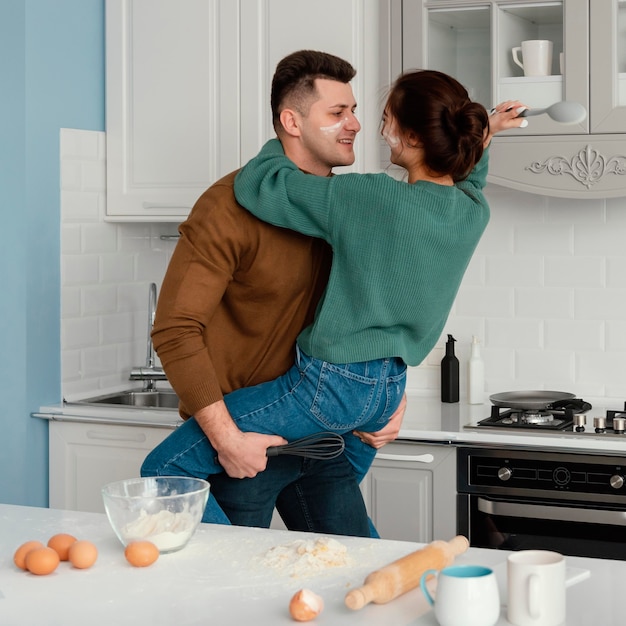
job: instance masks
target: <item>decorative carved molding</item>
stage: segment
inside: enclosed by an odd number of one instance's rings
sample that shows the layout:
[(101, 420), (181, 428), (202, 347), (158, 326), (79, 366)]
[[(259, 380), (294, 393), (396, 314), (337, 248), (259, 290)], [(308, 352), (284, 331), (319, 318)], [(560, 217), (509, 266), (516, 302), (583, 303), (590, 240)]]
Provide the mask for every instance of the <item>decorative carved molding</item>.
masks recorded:
[(553, 156), (542, 162), (536, 161), (526, 168), (536, 175), (545, 171), (553, 176), (569, 175), (589, 189), (601, 180), (607, 174), (626, 175), (626, 156), (619, 156), (605, 157), (597, 150), (588, 145), (569, 160), (562, 156)]

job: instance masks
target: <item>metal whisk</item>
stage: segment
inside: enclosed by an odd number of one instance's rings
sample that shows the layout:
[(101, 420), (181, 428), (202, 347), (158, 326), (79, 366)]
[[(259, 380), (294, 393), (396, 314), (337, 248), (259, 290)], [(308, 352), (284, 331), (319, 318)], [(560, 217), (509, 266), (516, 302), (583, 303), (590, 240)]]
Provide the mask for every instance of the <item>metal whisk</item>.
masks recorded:
[(341, 435), (331, 432), (321, 432), (298, 439), (283, 445), (268, 448), (266, 453), (268, 457), (286, 454), (315, 459), (327, 460), (335, 458), (344, 451), (345, 445), (344, 439)]

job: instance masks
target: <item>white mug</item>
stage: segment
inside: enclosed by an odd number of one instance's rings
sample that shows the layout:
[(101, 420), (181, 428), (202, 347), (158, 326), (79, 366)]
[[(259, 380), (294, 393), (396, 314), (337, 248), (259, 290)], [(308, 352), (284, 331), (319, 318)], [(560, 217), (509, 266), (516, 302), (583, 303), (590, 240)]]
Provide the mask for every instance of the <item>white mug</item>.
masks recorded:
[[(441, 571), (429, 570), (424, 573), (419, 581), (423, 593), (430, 604), (434, 606), (434, 610), (438, 623), (442, 626), (492, 626), (498, 621), (500, 614), (500, 602), (497, 582), (495, 574), (490, 568), (474, 565), (459, 565), (445, 568)], [(434, 600), (426, 587), (426, 579), (431, 575), (437, 575), (437, 587)]]
[[(516, 64), (523, 69), (525, 76), (546, 76), (551, 74), (553, 47), (553, 42), (548, 40), (526, 40), (521, 43), (521, 47), (514, 47), (512, 50), (513, 59)], [(518, 56), (520, 51), (522, 53), (523, 63)]]
[(511, 554), (507, 559), (508, 621), (517, 626), (559, 626), (564, 623), (566, 614), (566, 565), (564, 556), (555, 552), (539, 550), (527, 550)]

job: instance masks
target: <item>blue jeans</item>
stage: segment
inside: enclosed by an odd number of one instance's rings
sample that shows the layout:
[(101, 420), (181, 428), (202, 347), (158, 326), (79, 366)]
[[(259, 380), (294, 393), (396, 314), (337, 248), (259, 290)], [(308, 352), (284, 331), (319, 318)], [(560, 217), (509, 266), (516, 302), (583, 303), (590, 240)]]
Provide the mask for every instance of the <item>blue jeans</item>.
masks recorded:
[(234, 525), (269, 527), (275, 506), (289, 530), (332, 534), (371, 537), (378, 537), (376, 531), (371, 529), (362, 496), (351, 467), (344, 455), (332, 460), (317, 460), (285, 455), (268, 459), (267, 469), (253, 478), (239, 479), (231, 478), (224, 472), (211, 476), (211, 492), (216, 498), (227, 517)]
[[(389, 358), (366, 362), (341, 365), (327, 363), (310, 357), (298, 350), (296, 362), (285, 374), (277, 379), (257, 386), (241, 389), (225, 396), (224, 400), (234, 421), (242, 431), (281, 435), (290, 441), (321, 431), (333, 431), (344, 435), (346, 456), (352, 465), (358, 483), (367, 472), (377, 451), (350, 433), (355, 429), (373, 432), (382, 429), (397, 407), (404, 392), (407, 368), (401, 359)], [(192, 417), (149, 454), (142, 467), (142, 475), (185, 475), (208, 477), (223, 471), (216, 458), (216, 451)], [(210, 497), (205, 518), (210, 515), (219, 516), (219, 506)]]

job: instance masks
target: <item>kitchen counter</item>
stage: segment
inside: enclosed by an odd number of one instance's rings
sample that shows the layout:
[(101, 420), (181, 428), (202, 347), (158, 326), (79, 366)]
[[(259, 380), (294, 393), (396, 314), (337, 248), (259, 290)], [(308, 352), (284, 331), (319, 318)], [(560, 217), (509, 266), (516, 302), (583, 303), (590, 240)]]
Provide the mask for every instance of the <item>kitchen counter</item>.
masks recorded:
[[(491, 405), (487, 397), (484, 404), (472, 405), (463, 402), (447, 404), (430, 395), (408, 394), (407, 409), (399, 436), (402, 440), (437, 443), (526, 447), (567, 451), (614, 454), (626, 454), (626, 436), (600, 435), (590, 432), (592, 417), (605, 414), (606, 409), (622, 409), (623, 401), (600, 399), (589, 399), (593, 407), (587, 414), (587, 432), (582, 434), (566, 434), (555, 431), (525, 431), (497, 428), (475, 429), (476, 422), (489, 417)], [(175, 410), (113, 407), (97, 407), (68, 403), (63, 404), (43, 407), (35, 416), (50, 420), (87, 421), (155, 427), (173, 429), (182, 422)]]
[[(324, 597), (325, 609), (315, 623), (371, 625), (385, 623), (395, 625), (435, 626), (436, 622), (420, 591), (416, 589), (387, 604), (367, 606), (359, 611), (351, 611), (344, 606), (344, 596), (350, 588), (361, 585), (367, 574), (421, 547), (415, 543), (347, 537), (336, 537), (346, 548), (354, 564), (291, 576), (289, 571), (271, 567), (261, 562), (268, 549), (319, 536), (306, 533), (202, 524), (186, 548), (178, 552), (162, 556), (149, 568), (134, 568), (125, 561), (122, 545), (115, 536), (105, 515), (0, 504), (0, 622), (7, 626), (81, 626), (87, 623), (97, 626), (150, 624), (154, 626), (181, 626), (210, 623), (228, 625), (252, 623), (275, 626), (294, 624), (288, 613), (289, 598), (300, 588), (309, 588)], [(621, 587), (626, 575), (626, 562), (567, 557), (568, 573), (581, 581), (567, 591), (567, 626), (586, 626), (595, 623), (611, 626), (623, 623)], [(14, 551), (25, 541), (37, 539), (46, 544), (49, 537), (61, 531), (95, 543), (99, 551), (98, 560), (92, 568), (80, 571), (63, 561), (51, 575), (39, 577), (18, 569), (12, 561)], [(505, 625), (506, 583), (506, 552), (471, 548), (457, 559), (457, 563), (483, 564), (494, 568), (500, 584), (503, 615), (498, 625)]]
[(133, 408), (120, 405), (116, 406), (108, 405), (97, 406), (91, 405), (82, 405), (71, 402), (65, 402), (59, 404), (42, 406), (39, 412), (32, 415), (35, 417), (55, 421), (68, 421), (101, 423), (174, 429), (183, 422), (177, 411), (172, 409), (138, 408)]

